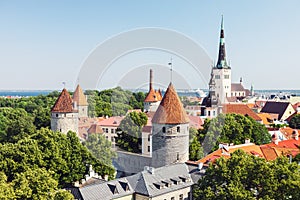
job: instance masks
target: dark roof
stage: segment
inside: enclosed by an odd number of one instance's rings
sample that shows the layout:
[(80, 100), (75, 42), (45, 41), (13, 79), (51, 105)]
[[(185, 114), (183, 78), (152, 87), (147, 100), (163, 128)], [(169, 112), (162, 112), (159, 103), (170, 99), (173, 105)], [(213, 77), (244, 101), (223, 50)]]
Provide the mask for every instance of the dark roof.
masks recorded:
[(153, 117), (152, 122), (152, 123), (163, 124), (181, 124), (188, 123), (189, 119), (183, 106), (172, 83), (170, 83), (166, 92), (158, 108)]
[(288, 107), (290, 103), (288, 102), (274, 102), (268, 101), (264, 106), (261, 111), (261, 112), (266, 113), (272, 113), (280, 115), (278, 117), (279, 121)]
[(51, 112), (65, 113), (69, 113), (73, 112), (72, 98), (71, 97), (67, 90), (64, 88), (55, 103), (51, 110)]

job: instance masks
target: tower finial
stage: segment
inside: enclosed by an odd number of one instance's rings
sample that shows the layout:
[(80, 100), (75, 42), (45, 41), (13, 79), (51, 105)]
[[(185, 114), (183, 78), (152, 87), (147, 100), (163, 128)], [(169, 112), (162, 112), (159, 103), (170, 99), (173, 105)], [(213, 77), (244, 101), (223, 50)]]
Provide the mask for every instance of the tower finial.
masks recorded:
[(173, 66), (172, 61), (172, 56), (171, 58), (170, 61), (171, 59), (170, 63), (167, 64), (170, 65), (170, 80), (171, 78), (170, 82), (172, 83), (172, 78), (173, 68), (172, 64)]
[(219, 52), (217, 65), (216, 67), (220, 69), (225, 68), (230, 68), (227, 64), (226, 58), (225, 45), (224, 27), (224, 23), (223, 16), (222, 14), (221, 24), (220, 39), (219, 48)]
[(62, 82), (64, 88), (66, 88), (66, 82), (64, 82), (66, 81)]

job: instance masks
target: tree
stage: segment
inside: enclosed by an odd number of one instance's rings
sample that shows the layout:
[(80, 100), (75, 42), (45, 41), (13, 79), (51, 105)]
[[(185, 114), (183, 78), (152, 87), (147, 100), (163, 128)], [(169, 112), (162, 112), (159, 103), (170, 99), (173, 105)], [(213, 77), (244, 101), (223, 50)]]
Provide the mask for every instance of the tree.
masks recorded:
[(35, 200), (43, 199), (47, 199), (52, 196), (50, 194), (54, 193), (57, 188), (58, 182), (54, 180), (50, 173), (45, 169), (43, 168), (38, 168), (34, 169), (28, 168), (28, 170), (22, 173), (16, 175), (16, 178), (14, 179), (12, 183), (13, 183), (16, 195), (16, 199), (37, 199)]
[(140, 151), (142, 129), (142, 127), (146, 125), (148, 119), (146, 114), (142, 112), (138, 113), (139, 112), (131, 112), (122, 120), (118, 129), (118, 136), (116, 141), (119, 147), (125, 150), (132, 152), (139, 153)]
[(16, 108), (4, 107), (5, 108), (0, 108), (0, 142), (14, 142), (31, 134), (35, 131), (35, 127), (33, 123), (33, 118), (27, 114), (25, 110), (20, 108)]
[(233, 153), (229, 159), (221, 158), (216, 160), (215, 164), (211, 164), (206, 171), (205, 175), (194, 187), (193, 195), (195, 199), (231, 199), (235, 200), (242, 199), (300, 199), (300, 166), (295, 163), (289, 163), (288, 159), (284, 157), (276, 159), (275, 161), (268, 162), (264, 159), (250, 155), (240, 150), (238, 150)]
[(9, 199), (14, 199), (16, 198), (13, 187), (12, 183), (8, 183), (7, 181), (7, 177), (4, 172), (0, 172), (0, 199), (6, 200)]
[(189, 150), (189, 160), (194, 160), (194, 161), (198, 160), (204, 156), (203, 149), (201, 146), (201, 145), (197, 137), (194, 137), (190, 143)]
[(115, 156), (116, 158), (116, 153), (112, 150), (111, 146), (111, 142), (106, 139), (104, 135), (98, 134), (94, 133), (96, 134), (90, 134), (88, 138), (84, 143), (84, 144), (87, 148), (92, 154), (93, 155), (105, 165), (112, 166), (112, 160)]
[(297, 114), (293, 116), (290, 121), (289, 124), (290, 127), (296, 129), (300, 129), (300, 114)]
[(237, 114), (220, 114), (215, 118), (210, 120), (206, 120), (203, 126), (204, 128), (199, 130), (198, 138), (202, 145), (205, 153), (209, 153), (213, 150), (217, 149), (220, 142), (227, 143), (241, 144), (245, 142), (245, 139), (250, 139), (254, 143), (258, 144), (262, 144), (270, 142), (271, 137), (264, 125), (260, 124), (250, 117), (245, 116)]

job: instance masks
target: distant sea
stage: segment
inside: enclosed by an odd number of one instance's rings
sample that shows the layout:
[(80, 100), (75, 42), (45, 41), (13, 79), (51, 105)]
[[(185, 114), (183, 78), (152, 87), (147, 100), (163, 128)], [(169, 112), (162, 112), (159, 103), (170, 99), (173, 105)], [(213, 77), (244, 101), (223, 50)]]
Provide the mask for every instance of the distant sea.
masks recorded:
[[(0, 92), (0, 97), (25, 97), (43, 95), (47, 95), (53, 91), (54, 90), (34, 90), (30, 91), (12, 90), (5, 90), (1, 91)], [(255, 90), (255, 93), (259, 95), (262, 95), (269, 96), (274, 94), (279, 95), (291, 95), (300, 96), (300, 90)], [(180, 90), (178, 91), (177, 91), (180, 96), (196, 96), (198, 95), (195, 89), (194, 91), (189, 90), (183, 91), (185, 90)], [(207, 94), (208, 92), (207, 88), (202, 90)], [(140, 90), (143, 92), (147, 92), (148, 91)], [(164, 94), (164, 91), (161, 92)], [(137, 92), (136, 90), (133, 92)]]

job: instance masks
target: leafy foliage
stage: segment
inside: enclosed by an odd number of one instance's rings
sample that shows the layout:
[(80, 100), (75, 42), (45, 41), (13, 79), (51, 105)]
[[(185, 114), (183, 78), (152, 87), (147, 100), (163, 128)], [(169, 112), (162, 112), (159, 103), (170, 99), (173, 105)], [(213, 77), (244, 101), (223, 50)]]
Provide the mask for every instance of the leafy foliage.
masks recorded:
[(197, 184), (194, 189), (193, 195), (195, 199), (208, 199), (212, 200), (216, 199), (231, 199), (235, 200), (244, 199), (300, 199), (300, 166), (295, 163), (289, 163), (287, 158), (279, 158), (274, 161), (268, 162), (264, 159), (247, 154), (239, 149), (233, 153), (230, 159), (221, 158), (216, 160), (216, 164), (210, 164), (209, 168), (206, 170), (206, 174)]
[(260, 124), (250, 117), (245, 116), (237, 114), (219, 114), (216, 118), (209, 120), (208, 118), (205, 122), (203, 126), (204, 128), (199, 130), (198, 138), (203, 146), (205, 152), (208, 153), (218, 148), (218, 145), (220, 142), (227, 143), (241, 144), (244, 143), (245, 139), (250, 139), (254, 143), (259, 144), (257, 145), (268, 143), (271, 139), (271, 137), (264, 125)]
[(106, 139), (104, 135), (98, 134), (90, 134), (88, 138), (84, 143), (84, 144), (92, 154), (94, 156), (102, 162), (100, 163), (106, 164), (104, 165), (112, 166), (112, 158), (116, 157), (116, 153), (112, 150), (111, 146), (111, 142)]
[(142, 112), (139, 113), (135, 112), (131, 112), (122, 120), (118, 129), (118, 136), (116, 141), (119, 147), (127, 151), (138, 153), (142, 151), (140, 149), (141, 141), (142, 127), (146, 125), (148, 119), (146, 114)]
[(289, 125), (291, 128), (300, 129), (300, 114), (295, 114), (297, 115), (294, 115), (291, 119), (289, 123)]

